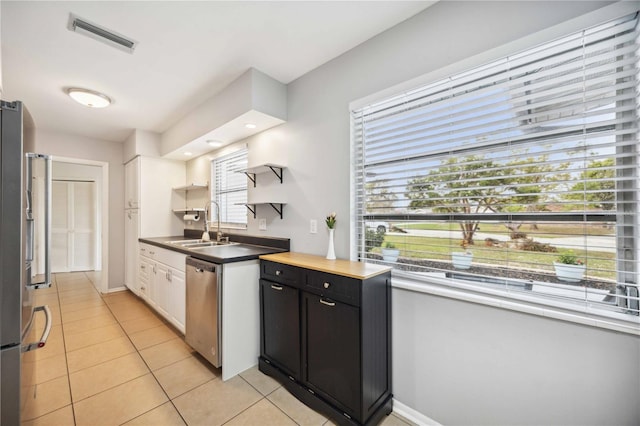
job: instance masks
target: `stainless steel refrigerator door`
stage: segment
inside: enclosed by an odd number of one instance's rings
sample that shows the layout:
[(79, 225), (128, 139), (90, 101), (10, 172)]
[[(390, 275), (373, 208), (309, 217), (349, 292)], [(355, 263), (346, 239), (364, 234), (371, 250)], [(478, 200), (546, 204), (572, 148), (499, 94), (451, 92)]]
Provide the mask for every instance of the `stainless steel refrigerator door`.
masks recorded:
[(0, 260), (0, 324), (1, 347), (19, 346), (25, 328), (31, 316), (31, 306), (29, 298), (24, 300), (22, 291), (23, 281), (24, 261), (22, 248), (23, 234), (23, 164), (22, 125), (22, 105), (18, 102), (6, 102), (2, 101), (0, 109)]
[(16, 346), (0, 351), (0, 413), (0, 424), (5, 425), (20, 425), (20, 382), (20, 368), (21, 350), (20, 346)]

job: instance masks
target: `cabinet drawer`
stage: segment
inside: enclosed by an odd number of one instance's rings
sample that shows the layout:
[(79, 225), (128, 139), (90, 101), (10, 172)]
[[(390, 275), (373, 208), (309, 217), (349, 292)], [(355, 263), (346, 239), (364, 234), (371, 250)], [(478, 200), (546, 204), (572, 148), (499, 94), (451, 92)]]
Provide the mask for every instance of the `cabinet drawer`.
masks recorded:
[(140, 255), (150, 258), (154, 259), (157, 253), (157, 247), (144, 243), (139, 243), (139, 251)]
[(274, 282), (282, 283), (297, 287), (301, 287), (303, 283), (304, 273), (302, 269), (292, 266), (263, 260), (261, 263), (261, 278), (267, 279)]
[(140, 279), (148, 279), (150, 272), (151, 264), (146, 261), (142, 260), (139, 264), (139, 275)]
[(360, 305), (360, 291), (361, 281), (356, 279), (327, 273), (313, 271), (308, 273), (307, 284), (307, 290), (320, 296), (358, 306)]
[(186, 270), (186, 266), (185, 261), (187, 256), (184, 254), (179, 252), (161, 248), (156, 248), (156, 254), (155, 258), (157, 261), (165, 264), (184, 273)]

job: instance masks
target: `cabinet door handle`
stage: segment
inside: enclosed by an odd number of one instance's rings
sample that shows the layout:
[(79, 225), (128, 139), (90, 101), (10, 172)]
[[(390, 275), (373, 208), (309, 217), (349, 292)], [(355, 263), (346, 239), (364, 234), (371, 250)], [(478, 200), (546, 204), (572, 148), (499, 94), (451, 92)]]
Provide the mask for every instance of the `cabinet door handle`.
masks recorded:
[(153, 255), (156, 253), (152, 251), (148, 252), (151, 254), (149, 255)]
[(283, 272), (279, 270), (276, 270), (275, 273), (276, 276), (279, 276), (283, 274)]
[(141, 265), (140, 267), (143, 271), (144, 270), (146, 269), (145, 265)]
[(282, 286), (278, 286), (274, 284), (271, 284), (271, 288), (275, 290), (282, 291), (283, 289), (283, 287)]
[(329, 288), (331, 284), (328, 282), (324, 282), (323, 286), (326, 290), (327, 289)]
[(331, 307), (335, 306), (335, 302), (328, 301), (322, 298), (320, 299), (320, 303)]

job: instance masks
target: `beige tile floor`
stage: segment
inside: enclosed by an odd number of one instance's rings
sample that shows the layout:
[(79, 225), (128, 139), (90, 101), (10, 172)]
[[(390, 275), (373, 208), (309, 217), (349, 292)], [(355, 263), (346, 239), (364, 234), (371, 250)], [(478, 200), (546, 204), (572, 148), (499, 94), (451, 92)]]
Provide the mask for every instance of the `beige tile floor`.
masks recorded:
[[(51, 288), (38, 290), (35, 301), (39, 304), (48, 304), (53, 313), (53, 327), (46, 347), (29, 353), (25, 361), (36, 364), (35, 386), (23, 390), (25, 407), (23, 425), (63, 426), (68, 425), (247, 425), (333, 425), (331, 421), (305, 406), (277, 383), (254, 367), (225, 382), (220, 379), (220, 371), (209, 364), (184, 343), (183, 336), (162, 320), (143, 302), (127, 290), (102, 296), (94, 288), (95, 276), (86, 272), (54, 274), (54, 283)], [(392, 414), (381, 423), (386, 426), (405, 426), (409, 423)]]

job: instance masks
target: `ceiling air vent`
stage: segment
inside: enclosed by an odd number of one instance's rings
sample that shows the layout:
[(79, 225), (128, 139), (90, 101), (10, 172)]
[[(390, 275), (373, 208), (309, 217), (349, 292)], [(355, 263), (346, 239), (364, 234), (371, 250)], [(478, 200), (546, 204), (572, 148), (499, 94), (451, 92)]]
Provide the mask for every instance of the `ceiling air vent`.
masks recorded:
[(70, 14), (67, 28), (71, 31), (84, 35), (129, 53), (132, 53), (138, 43), (122, 35), (79, 17), (73, 14)]

